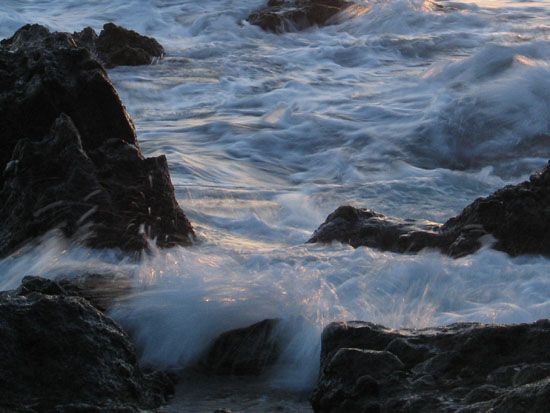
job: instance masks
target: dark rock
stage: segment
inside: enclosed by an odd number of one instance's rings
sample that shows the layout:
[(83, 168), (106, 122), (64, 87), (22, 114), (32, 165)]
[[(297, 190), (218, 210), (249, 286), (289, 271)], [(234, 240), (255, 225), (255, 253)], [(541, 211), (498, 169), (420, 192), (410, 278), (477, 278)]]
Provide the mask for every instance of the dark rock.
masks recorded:
[(517, 372), (514, 376), (513, 381), (513, 386), (519, 386), (531, 383), (550, 377), (550, 359), (548, 363), (542, 364), (528, 365), (522, 366)]
[(59, 276), (52, 280), (36, 276), (25, 276), (23, 279), (19, 288), (12, 292), (0, 292), (0, 295), (18, 295), (25, 296), (33, 292), (38, 292), (47, 295), (65, 295), (76, 296), (84, 298), (97, 309), (103, 312), (109, 309), (116, 301), (121, 299), (130, 294), (132, 290), (132, 280), (130, 276), (126, 274), (118, 273), (90, 274), (86, 273), (81, 275)]
[(374, 379), (382, 379), (395, 371), (404, 369), (404, 365), (398, 357), (391, 353), (386, 351), (368, 350), (353, 348), (339, 348), (324, 367), (324, 373), (326, 377), (335, 378), (343, 374), (345, 378), (354, 381), (366, 375)]
[(86, 49), (77, 47), (71, 35), (64, 33), (50, 33), (44, 26), (24, 26), (10, 39), (3, 41), (0, 50), (0, 84), (4, 85), (0, 94), (0, 168), (5, 171), (0, 179), (0, 255), (4, 255), (52, 229), (60, 229), (64, 235), (98, 248), (118, 248), (128, 251), (139, 251), (147, 247), (147, 237), (155, 239), (160, 247), (189, 244), (195, 235), (191, 225), (177, 204), (165, 157), (144, 158), (138, 145), (134, 126), (104, 70)]
[(349, 206), (341, 206), (327, 217), (326, 221), (316, 230), (309, 242), (327, 242), (336, 241), (347, 243), (356, 248), (360, 246), (367, 246), (385, 250), (401, 252), (416, 252), (427, 247), (437, 247), (440, 243), (437, 224), (431, 223), (420, 224), (410, 220), (406, 221), (388, 217), (367, 209), (359, 209)]
[(550, 405), (550, 377), (547, 377), (546, 379), (522, 386), (510, 389), (497, 398), (497, 399), (486, 404), (490, 409), (480, 406), (479, 411), (485, 411), (489, 410), (501, 413), (516, 413), (520, 412), (539, 413), (547, 412)]
[(361, 6), (353, 2), (345, 0), (269, 0), (267, 5), (263, 8), (251, 14), (247, 20), (252, 24), (260, 26), (264, 30), (280, 33), (288, 31), (296, 31), (305, 29), (312, 26), (321, 26), (335, 23), (340, 12), (352, 9), (357, 13), (364, 12), (368, 10), (366, 6)]
[(31, 47), (49, 49), (63, 47), (73, 48), (78, 47), (86, 49), (106, 67), (148, 65), (164, 56), (164, 48), (154, 38), (143, 36), (136, 32), (111, 23), (106, 23), (99, 35), (90, 27), (86, 27), (82, 31), (71, 34), (64, 32), (56, 32), (50, 33), (46, 27), (35, 24), (22, 26), (11, 38), (3, 39), (0, 43), (3, 48), (12, 51)]
[(83, 298), (71, 295), (55, 282), (33, 277), (26, 277), (20, 288), (0, 295), (0, 394), (0, 410), (10, 411), (51, 412), (102, 411), (131, 412), (155, 408), (164, 403), (173, 391), (173, 382), (166, 374), (159, 372), (144, 373), (138, 366), (135, 350), (128, 337), (117, 324), (93, 307)]
[(550, 164), (542, 171), (530, 177), (530, 180), (519, 184), (506, 186), (487, 197), (478, 199), (468, 206), (457, 216), (450, 219), (443, 225), (433, 223), (391, 218), (367, 209), (360, 209), (349, 206), (343, 206), (334, 211), (316, 231), (308, 242), (326, 242), (337, 241), (349, 244), (354, 247), (364, 246), (401, 253), (414, 253), (426, 248), (436, 249), (453, 257), (461, 257), (477, 251), (481, 246), (481, 237), (493, 236), (496, 240), (494, 248), (514, 256), (524, 254), (537, 254), (550, 255)]
[(156, 59), (160, 59), (164, 54), (164, 48), (153, 38), (144, 36), (134, 31), (123, 28), (112, 23), (108, 23), (103, 26), (103, 29), (98, 36), (89, 26), (79, 33), (74, 33), (73, 35), (79, 45), (87, 48), (96, 53), (100, 61), (108, 68), (119, 66), (128, 66), (147, 65), (152, 63)]
[[(370, 411), (391, 412), (431, 412), (435, 411), (458, 412), (500, 411), (529, 412), (543, 412), (550, 396), (550, 320), (543, 320), (530, 324), (508, 325), (486, 325), (475, 323), (454, 324), (446, 327), (416, 330), (394, 330), (370, 323), (356, 322), (330, 324), (322, 334), (321, 368), (319, 380), (312, 397), (312, 406), (316, 412)], [(403, 363), (391, 349), (408, 356), (408, 363)]]
[(499, 388), (493, 385), (482, 385), (475, 388), (465, 395), (465, 403), (472, 404), (489, 400), (496, 398), (500, 394)]
[(201, 363), (207, 370), (217, 374), (250, 375), (259, 375), (275, 363), (280, 355), (281, 349), (280, 319), (267, 319), (250, 326), (228, 331), (220, 335), (213, 343)]
[(13, 292), (18, 296), (26, 296), (32, 293), (40, 293), (46, 295), (75, 295), (66, 291), (61, 285), (54, 281), (40, 277), (32, 276), (27, 276), (22, 279), (21, 285)]

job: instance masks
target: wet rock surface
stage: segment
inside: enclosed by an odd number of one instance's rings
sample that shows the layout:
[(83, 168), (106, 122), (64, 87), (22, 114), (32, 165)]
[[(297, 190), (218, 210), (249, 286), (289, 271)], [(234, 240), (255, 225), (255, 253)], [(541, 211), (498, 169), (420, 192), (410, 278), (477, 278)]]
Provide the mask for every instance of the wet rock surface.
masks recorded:
[(163, 372), (143, 372), (138, 365), (134, 348), (128, 337), (115, 322), (103, 315), (84, 298), (73, 295), (56, 282), (36, 277), (26, 277), (17, 290), (0, 293), (0, 389), (0, 411), (55, 412), (97, 411), (130, 412), (156, 408), (167, 400), (173, 392), (173, 381)]
[(231, 330), (220, 335), (212, 344), (206, 355), (200, 363), (201, 367), (212, 373), (224, 375), (228, 374), (239, 375), (258, 375), (264, 372), (276, 362), (281, 352), (281, 324), (279, 319), (267, 319), (247, 327)]
[(550, 320), (543, 320), (530, 324), (508, 325), (486, 325), (475, 323), (454, 324), (444, 327), (416, 330), (394, 330), (366, 322), (332, 323), (324, 330), (322, 338), (321, 369), (318, 383), (311, 400), (315, 412), (478, 412), (487, 411), (510, 412), (545, 412), (550, 401)]
[(147, 238), (156, 239), (158, 246), (188, 245), (195, 236), (191, 224), (177, 204), (165, 157), (145, 158), (140, 150), (133, 124), (101, 64), (84, 48), (77, 47), (72, 36), (66, 33), (50, 33), (44, 26), (24, 26), (12, 38), (2, 42), (0, 50), (0, 167), (4, 171), (0, 181), (0, 255), (8, 254), (25, 243), (53, 229), (58, 229), (65, 235), (95, 248), (119, 248), (126, 251), (139, 251), (147, 247)]
[(321, 26), (334, 23), (341, 12), (350, 9), (356, 9), (366, 11), (366, 8), (358, 5), (350, 1), (342, 0), (269, 0), (265, 7), (251, 14), (247, 20), (252, 24), (260, 26), (264, 30), (280, 33), (290, 31), (297, 31), (305, 29), (312, 26)]
[(326, 221), (316, 230), (309, 242), (326, 242), (337, 241), (350, 244), (354, 247), (364, 246), (402, 253), (414, 253), (426, 248), (432, 248), (454, 257), (460, 257), (473, 253), (481, 247), (483, 238), (495, 237), (494, 248), (514, 256), (524, 254), (537, 254), (550, 255), (550, 163), (544, 170), (531, 176), (529, 180), (516, 185), (509, 185), (484, 198), (479, 198), (469, 205), (457, 216), (450, 219), (443, 225), (388, 217), (370, 210), (344, 206), (340, 207), (327, 217)]

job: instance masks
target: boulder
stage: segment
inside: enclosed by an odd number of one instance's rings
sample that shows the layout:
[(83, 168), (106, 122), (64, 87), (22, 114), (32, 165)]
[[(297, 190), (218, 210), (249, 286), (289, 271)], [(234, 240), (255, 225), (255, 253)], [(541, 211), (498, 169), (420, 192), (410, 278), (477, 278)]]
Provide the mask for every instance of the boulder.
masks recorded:
[(34, 412), (104, 412), (136, 412), (155, 408), (164, 403), (173, 392), (173, 381), (163, 372), (144, 372), (138, 365), (135, 350), (128, 337), (116, 323), (101, 313), (83, 298), (72, 295), (56, 282), (34, 277), (26, 277), (17, 290), (0, 293), (0, 387), (0, 410)]
[(246, 327), (227, 331), (215, 339), (200, 364), (209, 372), (222, 375), (258, 375), (264, 372), (276, 362), (281, 352), (280, 319), (267, 319)]
[(336, 241), (349, 244), (355, 247), (364, 246), (402, 253), (414, 253), (426, 248), (436, 249), (453, 257), (461, 257), (477, 251), (482, 246), (482, 238), (495, 237), (494, 248), (512, 255), (533, 254), (550, 255), (550, 164), (541, 171), (531, 176), (529, 180), (516, 185), (509, 185), (484, 198), (479, 198), (469, 205), (457, 216), (450, 219), (443, 225), (429, 222), (421, 222), (388, 217), (370, 210), (344, 206), (340, 207), (328, 216), (326, 220), (314, 233), (309, 242), (326, 242)]
[(92, 28), (88, 27), (77, 33), (73, 34), (79, 46), (83, 46), (89, 48), (91, 52), (96, 54), (100, 61), (108, 68), (112, 68), (118, 66), (130, 66), (147, 65), (152, 63), (156, 60), (162, 58), (164, 54), (164, 48), (153, 38), (144, 36), (134, 31), (123, 28), (112, 23), (108, 23), (103, 26), (103, 29), (98, 36)]
[(505, 325), (488, 325), (476, 323), (461, 323), (444, 327), (415, 330), (408, 329), (396, 330), (365, 322), (333, 323), (326, 327), (322, 335), (321, 368), (319, 379), (311, 400), (315, 412), (431, 412), (435, 411), (458, 412), (479, 412), (484, 411), (545, 412), (550, 398), (550, 320), (541, 320), (531, 324)]
[(77, 47), (72, 36), (66, 33), (50, 33), (44, 26), (24, 26), (12, 38), (2, 42), (0, 50), (0, 168), (3, 172), (0, 181), (0, 255), (6, 255), (33, 239), (57, 228), (66, 236), (95, 248), (119, 248), (125, 251), (140, 251), (147, 247), (149, 239), (155, 239), (159, 247), (190, 244), (194, 237), (193, 228), (176, 202), (165, 156), (145, 158), (139, 147), (134, 126), (101, 64), (85, 48)]
[(247, 19), (251, 24), (260, 26), (263, 30), (279, 33), (290, 31), (297, 31), (305, 29), (312, 26), (322, 26), (335, 23), (339, 14), (344, 11), (353, 9), (354, 13), (362, 13), (367, 12), (368, 8), (346, 0), (269, 0), (266, 6), (252, 13)]

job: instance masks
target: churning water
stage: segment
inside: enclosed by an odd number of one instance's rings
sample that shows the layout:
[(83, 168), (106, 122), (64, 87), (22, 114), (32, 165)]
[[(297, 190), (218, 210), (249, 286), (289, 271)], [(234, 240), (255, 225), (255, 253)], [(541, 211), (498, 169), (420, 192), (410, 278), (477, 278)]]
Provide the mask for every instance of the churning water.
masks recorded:
[(246, 23), (247, 14), (264, 4), (264, 0), (50, 0), (0, 1), (0, 37), (9, 36), (24, 23), (37, 22), (56, 30), (73, 31), (88, 25), (98, 29), (109, 20), (157, 38), (167, 49), (167, 58), (152, 67), (116, 68), (109, 73), (136, 125), (141, 146), (147, 156), (167, 154), (179, 202), (197, 229), (200, 240), (194, 247), (158, 251), (138, 263), (121, 257), (116, 251), (95, 252), (76, 247), (50, 234), (40, 245), (0, 261), (0, 289), (14, 288), (24, 275), (114, 271), (136, 275), (135, 293), (112, 309), (111, 315), (133, 331), (144, 362), (164, 367), (183, 367), (193, 362), (218, 333), (270, 317), (281, 317), (295, 329), (278, 368), (271, 374), (270, 383), (292, 389), (309, 388), (317, 374), (321, 327), (334, 320), (360, 319), (395, 326), (423, 327), (459, 321), (524, 322), (550, 316), (550, 259), (539, 257), (513, 257), (485, 248), (471, 256), (455, 260), (430, 251), (410, 256), (339, 245), (303, 245), (313, 231), (336, 206), (349, 203), (396, 216), (444, 221), (479, 196), (486, 195), (505, 184), (519, 182), (550, 160), (550, 140), (540, 135), (550, 133), (550, 5), (549, 1), (479, 0), (458, 1), (386, 0), (366, 1), (371, 11), (361, 16), (343, 15), (338, 25), (279, 35), (268, 33)]

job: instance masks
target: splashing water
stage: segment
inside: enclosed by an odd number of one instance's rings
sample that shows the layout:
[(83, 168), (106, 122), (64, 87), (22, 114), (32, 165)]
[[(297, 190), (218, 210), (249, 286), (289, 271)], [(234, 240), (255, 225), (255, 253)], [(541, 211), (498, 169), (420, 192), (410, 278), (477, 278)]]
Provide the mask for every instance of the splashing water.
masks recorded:
[(0, 37), (8, 36), (22, 24), (36, 21), (57, 30), (72, 31), (90, 25), (97, 29), (110, 20), (155, 37), (167, 47), (167, 57), (159, 64), (147, 67), (114, 69), (109, 73), (136, 124), (142, 149), (149, 156), (167, 154), (179, 202), (198, 230), (200, 242), (193, 247), (156, 251), (138, 263), (114, 251), (92, 251), (69, 244), (51, 233), (39, 243), (0, 261), (0, 289), (14, 288), (25, 274), (50, 276), (91, 272), (123, 272), (135, 277), (134, 293), (117, 303), (110, 315), (132, 331), (144, 363), (165, 367), (190, 366), (218, 333), (267, 318), (280, 317), (294, 329), (279, 365), (272, 373), (270, 383), (292, 389), (309, 388), (315, 379), (318, 366), (320, 331), (330, 321), (360, 319), (392, 326), (422, 327), (459, 321), (526, 322), (550, 315), (550, 263), (546, 257), (510, 257), (486, 247), (472, 256), (456, 260), (428, 251), (415, 255), (401, 255), (339, 245), (304, 245), (310, 234), (336, 206), (348, 203), (369, 207), (390, 215), (444, 221), (476, 198), (507, 184), (522, 181), (550, 157), (550, 102), (550, 8), (546, 2), (497, 1), (437, 2), (402, 0), (369, 1), (369, 13), (345, 17), (338, 25), (279, 35), (264, 32), (243, 20), (264, 2), (220, 0), (190, 1), (146, 0), (84, 2), (71, 0), (30, 2), (9, 0), (0, 5)]

